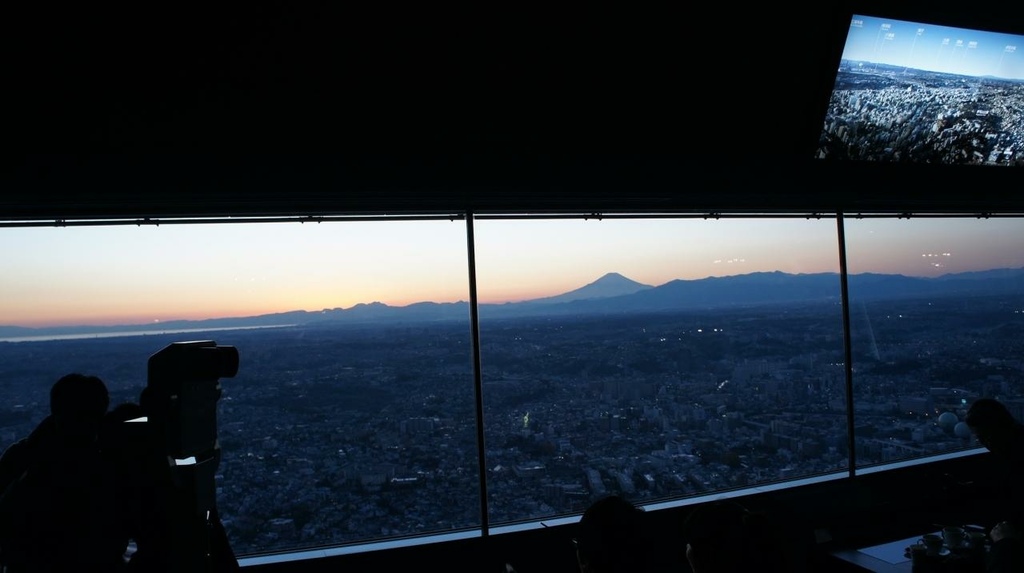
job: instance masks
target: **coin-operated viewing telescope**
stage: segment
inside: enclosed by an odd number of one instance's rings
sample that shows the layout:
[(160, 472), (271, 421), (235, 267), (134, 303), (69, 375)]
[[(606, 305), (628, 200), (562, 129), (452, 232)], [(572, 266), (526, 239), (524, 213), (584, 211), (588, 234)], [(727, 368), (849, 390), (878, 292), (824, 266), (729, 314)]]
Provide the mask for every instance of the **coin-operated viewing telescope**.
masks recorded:
[(212, 341), (193, 341), (171, 343), (149, 358), (147, 391), (160, 407), (149, 413), (153, 417), (164, 417), (161, 421), (166, 422), (166, 453), (177, 461), (193, 457), (199, 462), (199, 455), (217, 448), (216, 404), (221, 396), (220, 377), (235, 377), (239, 364), (239, 356), (236, 348), (232, 346), (220, 346)]
[(173, 342), (151, 356), (148, 361), (148, 382), (141, 401), (149, 423), (164, 454), (171, 477), (171, 483), (182, 503), (169, 516), (173, 547), (196, 549), (177, 553), (182, 562), (177, 569), (197, 572), (210, 571), (209, 531), (212, 519), (217, 519), (215, 475), (221, 457), (217, 434), (217, 403), (222, 393), (220, 378), (236, 376), (240, 358), (235, 347), (218, 345), (212, 340)]

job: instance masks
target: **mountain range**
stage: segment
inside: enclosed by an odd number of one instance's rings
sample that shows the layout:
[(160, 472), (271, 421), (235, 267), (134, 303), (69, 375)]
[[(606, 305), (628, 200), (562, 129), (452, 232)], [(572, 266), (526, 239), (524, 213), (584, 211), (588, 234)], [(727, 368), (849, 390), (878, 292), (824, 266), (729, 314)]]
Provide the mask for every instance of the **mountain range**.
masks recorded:
[[(634, 281), (618, 273), (608, 273), (591, 283), (563, 294), (519, 302), (479, 305), (479, 317), (484, 318), (583, 315), (676, 311), (786, 303), (840, 301), (840, 275), (836, 273), (795, 274), (773, 271), (688, 280), (677, 279), (655, 287)], [(469, 315), (468, 303), (461, 301), (449, 303), (421, 302), (403, 306), (391, 306), (378, 302), (356, 304), (352, 307), (308, 311), (300, 310), (244, 317), (167, 321), (159, 324), (159, 331), (243, 328), (294, 325), (416, 322), (446, 320), (465, 320)], [(912, 277), (898, 274), (862, 273), (847, 276), (850, 297), (861, 301), (905, 298), (1024, 294), (1024, 268), (1006, 268), (982, 271), (948, 274), (933, 278)], [(98, 326), (89, 325), (37, 328), (0, 325), (0, 338), (121, 332), (130, 333), (156, 330), (153, 324)]]

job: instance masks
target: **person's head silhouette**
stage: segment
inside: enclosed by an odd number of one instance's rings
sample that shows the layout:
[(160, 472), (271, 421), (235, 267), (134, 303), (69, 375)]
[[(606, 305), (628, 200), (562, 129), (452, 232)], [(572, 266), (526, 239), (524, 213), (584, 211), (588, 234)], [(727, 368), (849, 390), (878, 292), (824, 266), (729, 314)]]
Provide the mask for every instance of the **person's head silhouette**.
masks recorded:
[(763, 513), (750, 511), (738, 503), (730, 500), (720, 500), (698, 506), (688, 514), (683, 526), (683, 536), (686, 542), (686, 558), (695, 573), (744, 573), (752, 571), (778, 572), (785, 571), (782, 551), (777, 534)]
[(80, 445), (96, 442), (101, 423), (109, 405), (109, 396), (107, 387), (99, 377), (75, 373), (70, 373), (57, 380), (50, 389), (50, 412), (58, 439), (63, 443), (69, 445)]
[(997, 454), (1005, 453), (1014, 446), (1013, 442), (1016, 427), (1018, 422), (1004, 404), (992, 398), (979, 398), (973, 402), (966, 415), (964, 421), (981, 444), (989, 450)]
[(646, 552), (645, 513), (643, 509), (616, 495), (611, 495), (593, 502), (585, 511), (578, 525), (578, 535), (574, 540), (579, 568), (582, 573), (603, 573), (642, 572), (646, 566)]

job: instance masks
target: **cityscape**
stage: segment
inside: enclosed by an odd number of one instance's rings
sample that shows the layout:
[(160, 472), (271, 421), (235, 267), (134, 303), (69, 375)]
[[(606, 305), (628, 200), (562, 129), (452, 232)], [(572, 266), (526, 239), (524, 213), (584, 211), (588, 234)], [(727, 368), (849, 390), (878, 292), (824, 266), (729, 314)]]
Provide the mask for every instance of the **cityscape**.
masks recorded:
[(1024, 291), (977, 288), (972, 293), (923, 290), (890, 298), (870, 297), (851, 285), (849, 322), (854, 436), (849, 436), (843, 315), (836, 278), (836, 297), (654, 311), (549, 313), (521, 316), (482, 315), (479, 324), (482, 419), (477, 420), (472, 328), (469, 314), (438, 320), (328, 322), (260, 328), (0, 343), (0, 382), (9, 400), (0, 411), (0, 446), (25, 436), (46, 415), (48, 386), (70, 368), (99, 375), (111, 390), (111, 404), (136, 400), (146, 384), (148, 357), (173, 341), (208, 339), (239, 349), (238, 375), (223, 380), (217, 415), (222, 458), (216, 478), (218, 508), (236, 553), (243, 556), (481, 528), (482, 500), (490, 527), (576, 515), (594, 498), (615, 492), (641, 503), (652, 503), (850, 471), (850, 459), (861, 468), (979, 447), (960, 422), (972, 398), (998, 396), (1024, 419)]
[(843, 59), (840, 64), (834, 89), (830, 99), (816, 156), (822, 159), (835, 159), (964, 165), (1021, 166), (1024, 161), (1024, 81), (917, 70), (893, 65)]

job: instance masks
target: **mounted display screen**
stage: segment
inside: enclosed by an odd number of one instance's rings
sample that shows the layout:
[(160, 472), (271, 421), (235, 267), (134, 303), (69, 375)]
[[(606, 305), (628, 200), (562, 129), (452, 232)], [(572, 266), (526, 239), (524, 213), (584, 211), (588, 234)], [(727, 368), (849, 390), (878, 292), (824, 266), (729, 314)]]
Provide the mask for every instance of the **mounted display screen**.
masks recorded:
[(848, 160), (955, 165), (1024, 166), (1024, 35), (1020, 35), (867, 16), (853, 15), (821, 131), (816, 157), (823, 160)]

